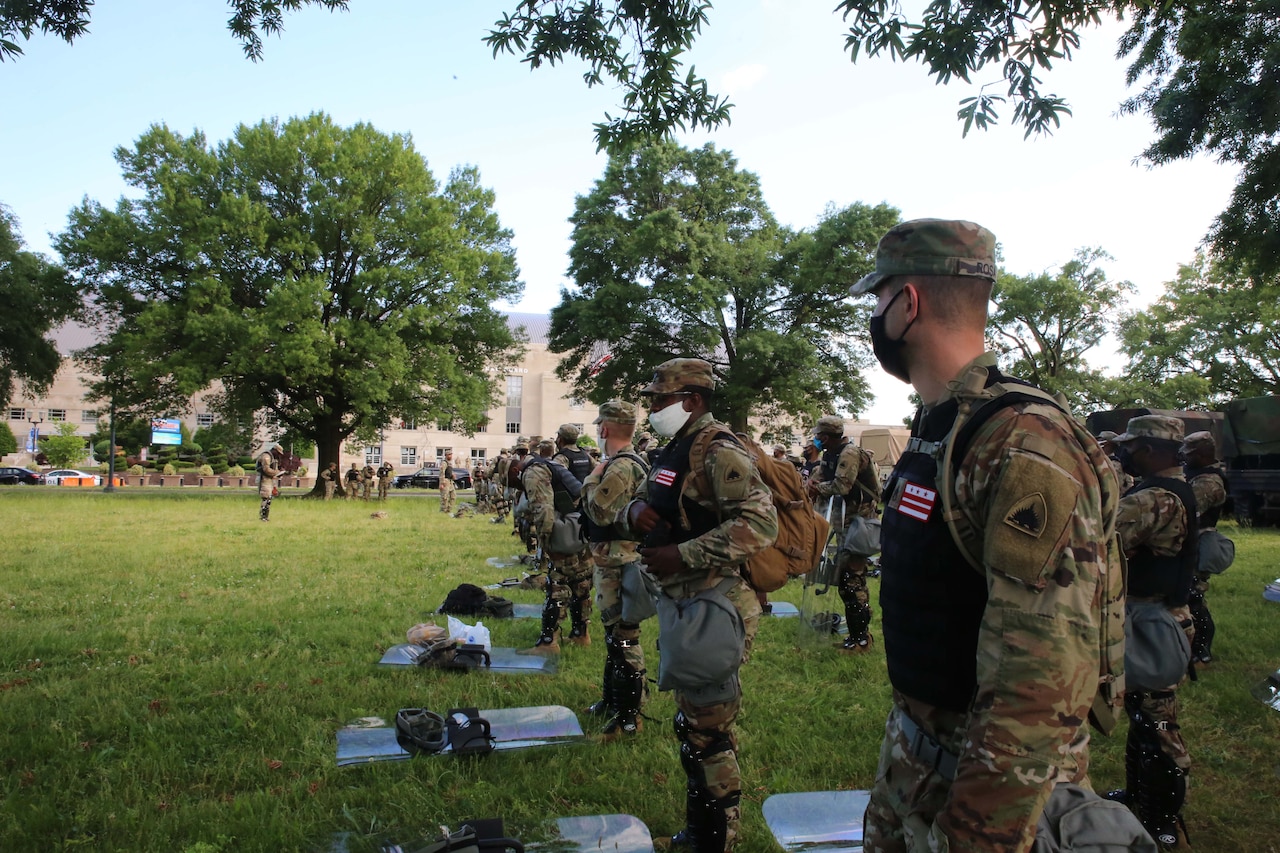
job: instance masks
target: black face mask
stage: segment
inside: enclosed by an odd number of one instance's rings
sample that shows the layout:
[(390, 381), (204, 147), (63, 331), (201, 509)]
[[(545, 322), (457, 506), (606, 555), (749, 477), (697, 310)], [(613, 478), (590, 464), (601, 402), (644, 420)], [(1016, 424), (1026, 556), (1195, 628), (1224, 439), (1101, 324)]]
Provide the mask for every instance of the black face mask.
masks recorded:
[(905, 383), (910, 383), (909, 371), (905, 361), (905, 335), (914, 322), (914, 317), (897, 339), (890, 339), (885, 330), (885, 315), (903, 291), (899, 290), (890, 301), (882, 313), (871, 317), (869, 327), (874, 355), (887, 373)]
[(1122, 447), (1118, 447), (1115, 452), (1115, 457), (1120, 464), (1124, 472), (1134, 477), (1139, 477), (1140, 473), (1136, 467), (1132, 453), (1128, 448)]

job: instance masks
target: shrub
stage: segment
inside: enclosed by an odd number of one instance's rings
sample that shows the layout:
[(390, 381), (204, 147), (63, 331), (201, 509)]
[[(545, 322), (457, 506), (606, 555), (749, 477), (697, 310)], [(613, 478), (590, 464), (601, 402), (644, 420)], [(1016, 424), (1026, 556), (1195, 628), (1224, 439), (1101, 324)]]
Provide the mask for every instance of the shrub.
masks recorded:
[(162, 473), (165, 475), (174, 475), (177, 473), (176, 469), (173, 464), (165, 464)]
[(299, 468), (294, 472), (295, 476), (301, 478), (307, 476), (307, 470), (306, 466), (299, 466)]
[(128, 473), (132, 475), (144, 475), (148, 473), (147, 468), (140, 464), (136, 464), (128, 468)]
[(227, 469), (224, 473), (229, 476), (236, 477), (241, 477), (245, 475), (245, 469), (238, 464)]
[(213, 476), (214, 472), (211, 466), (206, 464), (199, 467), (198, 473), (202, 476)]

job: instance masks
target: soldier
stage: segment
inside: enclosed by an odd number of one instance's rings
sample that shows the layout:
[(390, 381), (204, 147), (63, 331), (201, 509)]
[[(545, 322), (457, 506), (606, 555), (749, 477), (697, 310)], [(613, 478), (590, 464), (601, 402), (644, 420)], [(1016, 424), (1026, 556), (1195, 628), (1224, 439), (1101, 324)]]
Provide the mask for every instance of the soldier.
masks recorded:
[(259, 516), (261, 521), (268, 522), (272, 498), (278, 493), (277, 486), (277, 477), (282, 473), (278, 465), (278, 461), (282, 456), (282, 448), (278, 443), (268, 442), (259, 452), (256, 462), (256, 467), (259, 478), (260, 511)]
[(801, 473), (802, 479), (807, 483), (815, 470), (820, 470), (821, 456), (817, 448), (811, 439), (802, 447), (802, 458)]
[[(729, 427), (717, 422), (709, 409), (715, 384), (711, 363), (698, 359), (676, 358), (657, 366), (653, 380), (641, 393), (651, 399), (650, 423), (657, 432), (670, 438), (633, 502), (624, 510), (624, 531), (636, 538), (645, 536), (641, 557), (667, 597), (682, 601), (712, 586), (728, 598), (742, 619), (744, 635), (743, 663), (749, 656), (761, 612), (755, 592), (742, 577), (742, 568), (751, 556), (769, 546), (777, 536), (777, 513), (751, 456), (733, 436)], [(721, 853), (732, 848), (739, 835), (741, 783), (734, 726), (743, 701), (736, 671), (726, 683), (675, 687), (675, 727), (686, 777), (686, 826), (671, 842), (701, 853)], [(695, 442), (706, 448), (701, 471), (692, 471), (690, 458)]]
[(361, 472), (362, 499), (366, 502), (370, 501), (376, 477), (376, 473), (374, 468), (367, 462)]
[(1097, 438), (1113, 469), (1118, 479), (1122, 493), (1127, 492), (1134, 484), (1134, 479), (1129, 473), (1125, 472), (1116, 455), (1115, 439), (1119, 436), (1114, 431), (1104, 430), (1098, 434)]
[(439, 480), (440, 504), (439, 511), (443, 513), (452, 513), (455, 507), (456, 495), (456, 486), (454, 478), (453, 456), (452, 451), (446, 451), (441, 458)]
[[(1085, 721), (1098, 688), (1102, 593), (1108, 565), (1106, 529), (1117, 499), (1115, 477), (1095, 441), (1043, 392), (1005, 393), (1023, 387), (998, 373), (995, 353), (984, 352), (987, 307), (995, 275), (995, 237), (970, 221), (919, 220), (896, 225), (879, 241), (875, 271), (850, 288), (851, 295), (871, 293), (878, 297), (869, 325), (874, 354), (887, 373), (914, 386), (924, 404), (914, 418), (910, 441), (889, 479), (883, 523), (881, 623), (893, 701), (865, 822), (864, 847), (875, 851), (1029, 851), (1038, 821), (1054, 788), (1063, 783), (1087, 784), (1088, 734)], [(991, 400), (970, 414), (969, 404)]]
[(352, 462), (350, 469), (345, 473), (346, 489), (346, 500), (353, 500), (357, 497), (362, 475), (355, 462)]
[(648, 431), (639, 433), (636, 439), (636, 443), (637, 453), (643, 457), (651, 467), (662, 450), (652, 436)]
[(786, 447), (779, 444), (772, 447), (772, 458), (786, 461), (787, 457)]
[(595, 467), (583, 482), (582, 505), (587, 519), (593, 560), (596, 602), (605, 632), (606, 651), (601, 700), (588, 709), (589, 713), (609, 718), (604, 728), (605, 737), (636, 734), (640, 728), (639, 714), (644, 694), (645, 663), (639, 623), (624, 620), (622, 577), (625, 571), (643, 571), (638, 554), (638, 542), (623, 533), (616, 520), (646, 478), (649, 466), (631, 449), (636, 420), (635, 405), (619, 400), (613, 400), (600, 405), (597, 420), (598, 440), (608, 460)]
[[(1212, 434), (1205, 430), (1186, 435), (1183, 444), (1184, 474), (1194, 493), (1198, 518), (1198, 531), (1202, 553), (1208, 537), (1217, 536), (1217, 527), (1227, 496), (1225, 467), (1217, 460), (1217, 450)], [(1209, 664), (1212, 660), (1211, 647), (1216, 628), (1205, 598), (1212, 572), (1204, 569), (1202, 559), (1198, 565), (1188, 603), (1194, 620), (1194, 641), (1192, 645), (1192, 660), (1201, 664)]]
[(492, 519), (492, 523), (499, 523), (504, 517), (509, 508), (506, 498), (506, 487), (508, 468), (513, 457), (514, 449), (509, 450), (504, 448), (494, 463), (490, 477), (491, 496), (494, 511), (498, 514)]
[[(585, 477), (590, 470), (588, 457), (577, 447), (578, 429), (567, 424), (558, 428), (556, 445), (549, 440), (538, 442), (538, 453), (529, 457), (521, 476), (528, 503), (532, 532), (540, 544), (549, 542), (556, 515), (563, 516), (577, 508), (577, 496), (569, 492), (563, 476), (571, 477), (579, 490), (581, 483), (574, 474), (575, 468)], [(571, 631), (566, 641), (583, 646), (591, 645), (587, 621), (590, 611), (593, 564), (590, 552), (585, 550), (577, 554), (545, 553), (549, 561), (540, 638), (529, 652), (537, 654), (559, 653), (560, 625), (568, 615), (571, 621)], [(575, 467), (564, 464), (569, 460)]]
[[(593, 589), (594, 565), (591, 553), (586, 551), (564, 564), (561, 568), (566, 577), (577, 578), (571, 582), (570, 598), (568, 606), (571, 625), (569, 641), (583, 645), (590, 645), (588, 626)], [(565, 467), (580, 486), (595, 466), (588, 452), (578, 446), (579, 428), (573, 424), (561, 424), (557, 431), (553, 461)]]
[(392, 476), (394, 469), (389, 462), (384, 461), (378, 468), (376, 473), (377, 477), (378, 497), (380, 501), (385, 501), (388, 496)]
[[(1126, 432), (1113, 440), (1124, 469), (1140, 479), (1122, 498), (1115, 523), (1128, 559), (1127, 606), (1153, 601), (1166, 606), (1193, 641), (1194, 623), (1187, 601), (1198, 564), (1198, 533), (1195, 495), (1178, 462), (1185, 428), (1181, 419), (1148, 414), (1129, 420)], [(1152, 836), (1164, 849), (1188, 849), (1182, 811), (1191, 761), (1177, 722), (1179, 681), (1161, 690), (1145, 691), (1129, 687), (1125, 695), (1125, 707), (1130, 720), (1126, 750), (1126, 789), (1107, 795), (1130, 805)]]
[[(817, 474), (808, 480), (808, 491), (815, 500), (819, 512), (829, 518), (837, 542), (842, 542), (853, 517), (878, 518), (879, 476), (872, 454), (845, 438), (843, 420), (833, 414), (819, 419), (813, 431), (813, 446), (822, 451), (822, 462)], [(872, 614), (866, 580), (869, 554), (854, 554), (842, 546), (837, 553), (838, 590), (845, 608), (848, 636), (840, 646), (841, 651), (857, 654), (869, 651), (874, 643), (869, 628)]]
[(341, 475), (336, 462), (331, 462), (327, 468), (320, 474), (324, 487), (324, 501), (331, 501)]

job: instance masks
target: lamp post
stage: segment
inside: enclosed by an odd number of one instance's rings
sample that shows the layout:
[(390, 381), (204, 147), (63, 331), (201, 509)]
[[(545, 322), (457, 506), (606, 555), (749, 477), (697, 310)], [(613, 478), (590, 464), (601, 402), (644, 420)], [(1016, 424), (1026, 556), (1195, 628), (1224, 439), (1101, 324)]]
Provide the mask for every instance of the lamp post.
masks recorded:
[(115, 491), (114, 481), (115, 477), (116, 443), (115, 420), (115, 412), (114, 393), (111, 398), (110, 415), (110, 426), (108, 470), (108, 476), (107, 481), (104, 487), (104, 492), (111, 493)]
[(46, 420), (42, 417), (35, 417), (28, 419), (32, 426), (30, 434), (30, 449), (33, 464), (37, 464), (36, 457), (39, 452), (38, 448), (39, 434), (39, 426)]

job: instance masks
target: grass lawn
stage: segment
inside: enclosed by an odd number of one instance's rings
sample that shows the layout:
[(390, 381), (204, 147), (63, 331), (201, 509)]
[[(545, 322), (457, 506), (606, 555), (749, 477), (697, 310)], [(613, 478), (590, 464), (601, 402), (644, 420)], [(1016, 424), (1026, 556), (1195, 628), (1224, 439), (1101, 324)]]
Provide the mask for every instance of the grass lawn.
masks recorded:
[[(6, 535), (0, 554), (0, 784), (0, 851), (237, 851), (322, 850), (335, 832), (352, 833), (352, 849), (370, 849), (380, 837), (404, 841), (467, 818), (501, 815), (513, 834), (535, 838), (549, 817), (625, 812), (641, 818), (658, 837), (682, 826), (684, 781), (670, 724), (671, 695), (653, 693), (644, 732), (632, 741), (490, 755), (480, 759), (433, 758), (340, 769), (335, 764), (336, 730), (359, 716), (391, 718), (400, 707), (565, 705), (579, 712), (596, 698), (604, 651), (598, 617), (593, 614), (591, 648), (566, 648), (556, 676), (387, 669), (373, 665), (460, 582), (489, 583), (518, 571), (488, 567), (484, 559), (518, 551), (507, 524), (441, 515), (435, 493), (393, 494), (384, 519), (370, 519), (375, 503), (276, 499), (270, 524), (259, 523), (254, 495), (134, 488), (107, 495), (98, 490), (0, 488)], [(1280, 665), (1280, 604), (1263, 601), (1260, 589), (1280, 573), (1280, 531), (1227, 530), (1238, 543), (1237, 565), (1213, 583), (1209, 600), (1218, 623), (1217, 662), (1183, 693), (1183, 726), (1195, 764), (1187, 813), (1194, 848), (1203, 851), (1280, 851), (1280, 715), (1250, 698), (1249, 688)], [(765, 619), (742, 679), (746, 699), (739, 729), (744, 776), (744, 853), (776, 851), (759, 806), (772, 793), (871, 786), (889, 697), (883, 654), (848, 658), (824, 647), (797, 647), (795, 619)], [(1124, 731), (1095, 740), (1093, 782), (1101, 790), (1121, 784)], [(496, 646), (529, 646), (537, 639), (537, 620), (507, 620), (490, 625)], [(794, 582), (773, 598), (800, 603), (801, 588)], [(643, 640), (653, 665), (656, 628), (649, 622)], [(537, 592), (506, 592), (517, 602), (536, 602)]]

